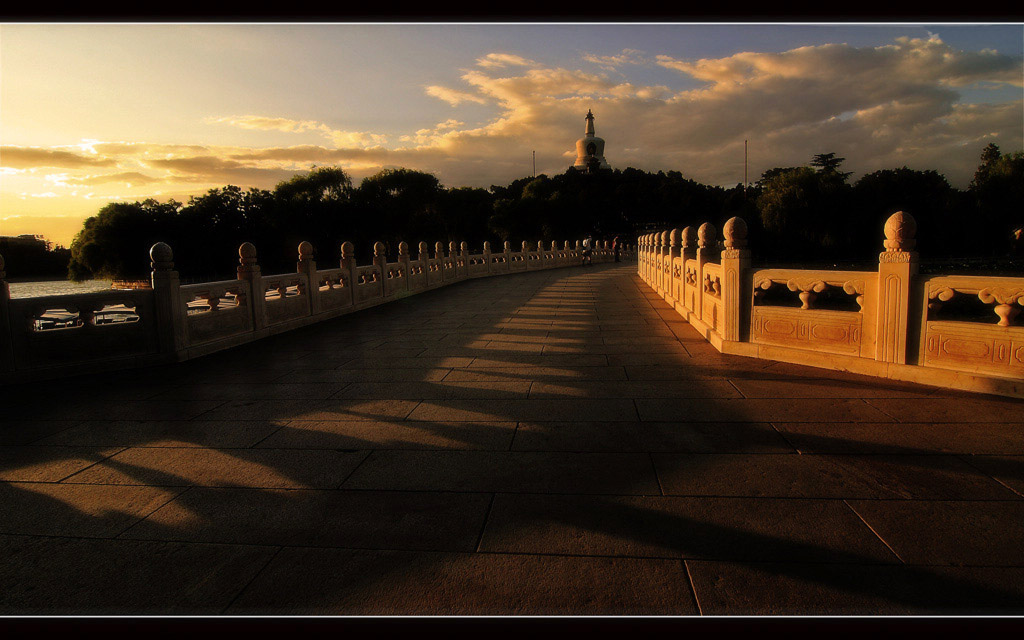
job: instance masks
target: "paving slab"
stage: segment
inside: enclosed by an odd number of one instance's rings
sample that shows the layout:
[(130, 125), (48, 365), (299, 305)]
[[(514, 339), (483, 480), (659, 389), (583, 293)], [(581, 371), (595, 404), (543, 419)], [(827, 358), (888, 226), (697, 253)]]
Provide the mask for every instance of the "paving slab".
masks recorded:
[(435, 616), (468, 615), (689, 615), (697, 612), (686, 571), (679, 560), (612, 558), (580, 558), (498, 554), (412, 553), (408, 552), (289, 548), (282, 551), (225, 613), (241, 615), (261, 614), (284, 615), (412, 615)]
[(337, 488), (369, 454), (362, 451), (348, 452), (332, 450), (274, 449), (149, 448), (129, 448), (66, 479), (64, 483), (166, 486), (234, 486), (264, 488)]
[(475, 551), (492, 496), (480, 493), (252, 489), (212, 488), (192, 488), (123, 534), (123, 538), (242, 544), (380, 549)]
[(935, 501), (915, 500), (875, 501), (849, 500), (849, 504), (880, 537), (908, 564), (952, 565), (957, 566), (1003, 566), (1024, 567), (1024, 501)]
[(571, 397), (602, 398), (738, 398), (744, 397), (729, 380), (709, 380), (678, 382), (674, 381), (653, 382), (649, 381), (581, 381), (577, 381), (557, 383), (538, 381), (529, 389), (529, 398), (567, 398)]
[(342, 486), (346, 489), (507, 492), (647, 495), (661, 493), (648, 455), (636, 453), (593, 453), (494, 451), (396, 451), (375, 451)]
[(990, 476), (1019, 495), (1024, 496), (1024, 455), (1005, 455), (1001, 456), (987, 455), (971, 455), (963, 458), (966, 462)]
[(819, 421), (798, 423), (780, 422), (774, 423), (779, 432), (802, 453), (916, 453), (920, 454), (939, 453), (966, 454), (1024, 454), (1024, 424), (1000, 422), (976, 423), (971, 424), (918, 422), (885, 423), (823, 422)]
[(296, 448), (350, 450), (423, 449), (488, 450), (506, 451), (510, 448), (517, 426), (517, 422), (466, 422), (438, 423), (418, 421), (294, 421), (278, 429), (275, 433), (258, 444), (258, 448), (274, 448), (283, 449)]
[(885, 456), (766, 454), (683, 454), (653, 453), (652, 457), (666, 495), (753, 497), (917, 499), (943, 499), (1004, 500), (1018, 497), (1001, 484), (954, 456)]
[(448, 381), (414, 382), (360, 382), (352, 383), (336, 394), (334, 398), (393, 399), (427, 399), (436, 400), (470, 398), (488, 399), (493, 398), (526, 398), (530, 392), (531, 380), (480, 381)]
[(702, 614), (722, 616), (813, 616), (1018, 615), (1024, 596), (1024, 568), (971, 567), (897, 566), (793, 563), (750, 563), (686, 560)]
[(795, 449), (767, 422), (722, 423), (638, 422), (594, 421), (590, 422), (520, 422), (511, 448), (523, 451), (630, 451), (708, 453), (795, 453)]
[(189, 447), (234, 448), (250, 447), (263, 440), (282, 427), (280, 423), (269, 421), (226, 420), (156, 421), (95, 420), (84, 421), (34, 443), (38, 445), (85, 446), (99, 447), (106, 446), (139, 447)]
[(278, 550), (270, 547), (220, 545), (0, 535), (0, 584), (0, 614), (41, 616), (62, 615), (80, 616), (167, 615), (216, 615), (221, 613), (269, 561)]
[(727, 399), (709, 398), (668, 400), (654, 399), (635, 399), (636, 406), (642, 420), (659, 421), (712, 421), (716, 422), (777, 421), (787, 422), (820, 421), (822, 415), (831, 415), (836, 421), (853, 422), (884, 422), (888, 420), (895, 422), (889, 415), (867, 404), (862, 399), (805, 399), (801, 398), (781, 399)]
[(48, 446), (21, 446), (17, 447), (0, 447), (0, 481), (43, 482), (57, 482), (97, 463), (120, 451), (122, 447), (107, 448)]
[(10, 483), (0, 483), (0, 533), (74, 537), (111, 538), (121, 533), (181, 493), (182, 488), (88, 485), (68, 485), (52, 483)]
[(0, 420), (0, 446), (20, 445), (33, 443), (60, 432), (79, 424), (79, 420), (34, 420), (30, 419), (16, 420), (6, 420)]
[(579, 420), (583, 421), (604, 420), (633, 421), (638, 418), (633, 399), (619, 398), (584, 399), (580, 398), (530, 398), (526, 399), (495, 399), (484, 402), (462, 399), (447, 401), (423, 400), (408, 416), (407, 420), (422, 421), (472, 421), (476, 422), (501, 421)]
[(292, 420), (374, 420), (403, 419), (420, 403), (415, 400), (385, 399), (347, 399), (342, 398), (325, 400), (264, 400), (228, 401), (220, 404), (217, 409), (206, 412), (201, 417), (205, 420), (243, 420), (276, 421), (282, 425)]
[(898, 563), (898, 559), (842, 500), (591, 496), (551, 496), (497, 494), (481, 542), (482, 551), (642, 557), (665, 557), (773, 561), (838, 562), (859, 564)]

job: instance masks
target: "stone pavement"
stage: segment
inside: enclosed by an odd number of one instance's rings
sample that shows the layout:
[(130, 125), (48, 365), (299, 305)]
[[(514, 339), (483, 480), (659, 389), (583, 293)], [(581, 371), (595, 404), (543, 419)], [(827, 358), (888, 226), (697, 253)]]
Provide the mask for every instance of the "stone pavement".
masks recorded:
[(611, 265), (510, 275), (500, 283), (472, 280), (182, 364), (0, 389), (0, 614), (670, 614), (1024, 614), (1024, 403), (718, 354), (636, 277), (634, 265)]

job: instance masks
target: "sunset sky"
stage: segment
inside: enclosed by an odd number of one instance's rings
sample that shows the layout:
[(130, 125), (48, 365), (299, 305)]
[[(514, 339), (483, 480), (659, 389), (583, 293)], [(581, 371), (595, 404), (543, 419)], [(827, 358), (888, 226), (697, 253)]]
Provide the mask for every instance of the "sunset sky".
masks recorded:
[(572, 164), (587, 110), (591, 108), (611, 167), (678, 171), (701, 182), (732, 187), (743, 180), (744, 140), (749, 140), (749, 181), (770, 167), (806, 165), (815, 153), (837, 152), (855, 179), (867, 171), (905, 166), (940, 171), (955, 187), (966, 188), (986, 144), (994, 141), (1005, 153), (1024, 149), (1024, 28), (1019, 24), (748, 24), (4, 24), (0, 31), (0, 236), (34, 232), (67, 246), (85, 218), (110, 201), (175, 198), (180, 201), (226, 184), (267, 188), (314, 165), (341, 165), (356, 181), (385, 167), (407, 167), (434, 173), (445, 185), (487, 187), (530, 175), (535, 150), (538, 173), (559, 174)]

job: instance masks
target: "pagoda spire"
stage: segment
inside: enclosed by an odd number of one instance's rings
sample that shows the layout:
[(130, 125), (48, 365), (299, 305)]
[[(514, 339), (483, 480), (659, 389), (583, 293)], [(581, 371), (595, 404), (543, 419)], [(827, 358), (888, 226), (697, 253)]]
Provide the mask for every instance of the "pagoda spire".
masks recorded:
[(594, 116), (592, 110), (588, 109), (588, 112), (585, 118), (587, 122), (585, 130), (585, 136), (595, 136), (594, 121)]

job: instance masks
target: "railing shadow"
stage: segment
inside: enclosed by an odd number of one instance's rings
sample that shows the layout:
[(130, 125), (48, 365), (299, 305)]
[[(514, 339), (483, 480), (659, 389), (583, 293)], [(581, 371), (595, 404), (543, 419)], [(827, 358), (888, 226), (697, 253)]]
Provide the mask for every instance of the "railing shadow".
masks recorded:
[[(818, 564), (899, 565), (900, 560), (883, 549), (854, 551), (666, 511), (659, 506), (690, 497), (650, 496), (650, 484), (625, 475), (601, 480), (599, 493), (579, 499), (586, 478), (576, 479), (570, 500), (556, 473), (549, 488), (541, 481), (520, 492), (523, 477), (513, 464), (518, 428), (528, 422), (607, 422), (644, 428), (630, 396), (613, 388), (633, 381), (629, 367), (694, 368), (684, 339), (676, 351), (609, 349), (604, 337), (627, 339), (642, 327), (673, 340), (662, 315), (636, 287), (635, 276), (613, 264), (568, 272), (530, 272), (506, 279), (504, 294), (495, 298), (483, 281), (470, 281), (184, 363), (110, 375), (99, 381), (81, 377), (53, 384), (7, 388), (5, 427), (19, 450), (32, 450), (30, 462), (0, 453), (0, 473), (5, 480), (0, 533), (10, 536), (60, 536), (87, 527), (87, 538), (382, 551), (356, 576), (311, 590), (300, 575), (289, 577), (301, 599), (265, 600), (242, 583), (221, 612), (327, 611), (356, 592), (373, 593), (388, 581), (401, 581), (404, 564), (383, 552), (416, 551), (443, 564), (452, 554), (513, 553), (479, 546), (490, 539), (514, 540), (530, 533), (489, 519), (492, 501), (524, 498), (544, 507), (538, 517), (544, 525), (622, 541), (644, 550), (640, 558), (785, 561), (771, 570), (792, 579), (823, 582), (822, 587), (880, 598), (912, 611), (931, 609), (934, 598), (903, 583), (870, 581), (838, 570), (824, 574), (807, 567)], [(377, 452), (406, 451), (479, 451), (507, 457), (505, 469), (489, 486), (470, 476), (465, 486), (375, 489), (345, 487)], [(696, 399), (723, 394), (713, 383), (733, 377), (762, 377), (771, 363), (720, 356), (684, 380)], [(901, 564), (908, 581), (975, 595), (977, 603), (1014, 603), (1017, 593)], [(413, 601), (406, 612), (448, 613), (466, 611), (455, 593)], [(729, 424), (731, 442), (764, 441), (763, 420), (751, 414)], [(907, 464), (941, 469), (942, 458), (929, 449), (898, 447), (886, 453), (904, 455)], [(64, 464), (86, 456), (63, 477), (33, 481), (26, 469)], [(81, 502), (61, 500), (54, 488), (71, 491), (102, 487), (109, 493)], [(851, 444), (842, 438), (803, 434), (816, 448), (841, 450)], [(171, 599), (127, 612), (112, 601), (101, 612), (125, 613), (176, 610)], [(47, 421), (61, 421), (62, 430), (19, 440), (11, 431), (36, 429)], [(837, 382), (787, 373), (772, 378), (829, 385)], [(1019, 481), (1023, 466), (1006, 462), (999, 472)], [(571, 614), (575, 611), (535, 602), (534, 611)], [(387, 605), (366, 600), (356, 612), (380, 612)], [(212, 446), (210, 432), (226, 424), (220, 446)], [(567, 452), (555, 449), (548, 452), (552, 470)], [(311, 397), (294, 399), (297, 388), (314, 386)], [(616, 556), (567, 550), (565, 556)], [(547, 385), (544, 394), (532, 395), (537, 382)], [(875, 385), (871, 388), (906, 389), (905, 385)], [(662, 451), (641, 443), (636, 452)]]

